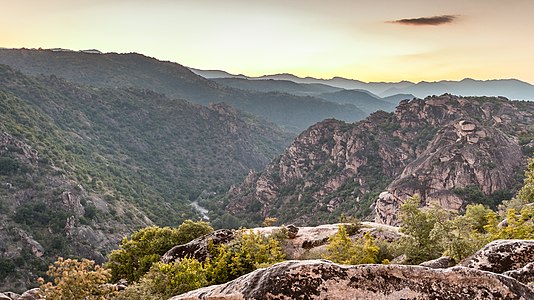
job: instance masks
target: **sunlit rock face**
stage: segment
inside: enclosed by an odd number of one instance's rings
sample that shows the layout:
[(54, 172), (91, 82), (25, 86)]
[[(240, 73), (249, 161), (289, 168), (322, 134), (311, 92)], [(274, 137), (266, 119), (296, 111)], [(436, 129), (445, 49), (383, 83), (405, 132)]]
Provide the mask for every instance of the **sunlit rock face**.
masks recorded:
[(449, 269), (433, 269), (417, 266), (389, 265), (365, 265), (351, 266), (334, 264), (328, 261), (312, 260), (308, 261), (287, 261), (264, 269), (260, 269), (225, 284), (207, 287), (193, 291), (171, 298), (171, 300), (216, 299), (403, 299), (534, 299), (534, 292), (526, 286), (512, 278), (506, 276), (463, 267), (457, 267)]
[(436, 204), (449, 210), (463, 210), (469, 199), (460, 190), (472, 188), (487, 196), (502, 192), (511, 193), (520, 182), (530, 149), (534, 144), (528, 137), (534, 136), (534, 103), (510, 101), (504, 98), (470, 97), (466, 98), (445, 94), (424, 99), (402, 100), (394, 113), (375, 112), (365, 120), (351, 124), (331, 119), (325, 120), (312, 126), (300, 134), (282, 155), (273, 161), (261, 172), (250, 174), (242, 184), (236, 185), (226, 195), (228, 200), (227, 211), (239, 217), (262, 219), (266, 217), (277, 217), (282, 224), (311, 225), (335, 222), (340, 214), (353, 215), (389, 225), (399, 225), (398, 211), (407, 198), (419, 194), (423, 205)]

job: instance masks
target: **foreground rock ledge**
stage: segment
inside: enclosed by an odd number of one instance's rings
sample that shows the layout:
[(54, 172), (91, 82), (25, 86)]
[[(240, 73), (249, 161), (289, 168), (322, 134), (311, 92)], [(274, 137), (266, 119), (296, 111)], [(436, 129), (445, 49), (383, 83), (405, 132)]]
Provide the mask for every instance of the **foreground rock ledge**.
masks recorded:
[(374, 299), (378, 300), (383, 299), (534, 299), (534, 292), (526, 286), (512, 278), (494, 273), (461, 267), (446, 269), (433, 269), (417, 266), (393, 265), (361, 265), (355, 266), (339, 265), (325, 260), (310, 260), (308, 261), (286, 261), (264, 269), (260, 269), (225, 284), (207, 287), (196, 290), (171, 298), (171, 300), (200, 299), (206, 300), (223, 299)]

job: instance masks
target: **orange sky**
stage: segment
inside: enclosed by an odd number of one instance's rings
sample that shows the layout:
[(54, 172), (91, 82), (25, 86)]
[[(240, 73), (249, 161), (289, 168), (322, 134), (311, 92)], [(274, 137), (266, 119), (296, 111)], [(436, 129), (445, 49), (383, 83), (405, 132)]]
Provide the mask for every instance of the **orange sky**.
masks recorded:
[[(466, 77), (478, 79), (515, 78), (534, 83), (534, 0), (406, 0), (402, 1), (376, 0), (363, 1), (335, 0), (328, 1), (318, 0), (297, 1), (285, 0), (254, 1), (248, 0), (154, 0), (150, 1), (136, 0), (32, 0), (0, 0), (0, 47), (96, 49), (106, 52), (138, 52), (161, 59), (174, 61), (184, 65), (204, 69), (218, 69), (255, 76), (274, 73), (292, 73), (297, 75), (327, 78), (339, 76), (367, 81), (434, 80), (448, 79), (457, 80)], [(452, 16), (449, 22), (431, 25), (420, 24), (441, 21), (433, 16)], [(425, 17), (429, 19), (392, 22), (403, 19), (417, 19)]]

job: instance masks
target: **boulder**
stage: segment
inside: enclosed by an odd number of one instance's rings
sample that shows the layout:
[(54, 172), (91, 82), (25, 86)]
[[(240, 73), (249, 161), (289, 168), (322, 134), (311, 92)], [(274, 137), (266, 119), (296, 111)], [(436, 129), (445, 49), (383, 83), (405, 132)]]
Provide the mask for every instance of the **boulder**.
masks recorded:
[(533, 283), (534, 281), (534, 262), (532, 262), (520, 269), (509, 271), (503, 273), (504, 275), (512, 277), (521, 282), (526, 284)]
[(9, 297), (3, 293), (0, 293), (0, 300), (13, 300), (11, 299), (13, 298)]
[(476, 269), (498, 273), (515, 270), (525, 267), (529, 263), (534, 262), (534, 240), (497, 240), (488, 244), (480, 250), (470, 257), (467, 258), (460, 263), (463, 266)]
[[(16, 293), (12, 292), (4, 292), (4, 295), (8, 297), (12, 300), (16, 300), (20, 299), (20, 295)], [(2, 299), (1, 296), (0, 299)]]
[(176, 246), (172, 248), (168, 251), (162, 256), (161, 261), (165, 263), (169, 263), (181, 258), (188, 257), (194, 258), (200, 261), (204, 261), (209, 256), (208, 247), (208, 242), (211, 241), (215, 245), (221, 244), (225, 244), (231, 241), (235, 238), (236, 234), (236, 230), (226, 229), (221, 229), (193, 240), (186, 244)]
[(288, 237), (289, 239), (293, 239), (296, 238), (297, 234), (298, 234), (299, 228), (292, 224), (289, 225), (285, 227), (287, 229)]
[(335, 264), (331, 262), (322, 260), (310, 260), (308, 261), (286, 261), (264, 269), (260, 269), (222, 285), (210, 286), (173, 297), (171, 300), (214, 299), (373, 299), (526, 299), (534, 299), (534, 292), (530, 288), (514, 279), (503, 275), (462, 267), (458, 267), (446, 269), (433, 269), (417, 266), (393, 265), (362, 265), (352, 266)]
[(447, 256), (445, 256), (419, 264), (421, 266), (430, 268), (435, 269), (443, 269), (455, 266), (456, 265), (456, 261), (452, 258)]
[(39, 288), (34, 288), (23, 293), (18, 299), (19, 300), (38, 300), (43, 299), (39, 296), (40, 290)]

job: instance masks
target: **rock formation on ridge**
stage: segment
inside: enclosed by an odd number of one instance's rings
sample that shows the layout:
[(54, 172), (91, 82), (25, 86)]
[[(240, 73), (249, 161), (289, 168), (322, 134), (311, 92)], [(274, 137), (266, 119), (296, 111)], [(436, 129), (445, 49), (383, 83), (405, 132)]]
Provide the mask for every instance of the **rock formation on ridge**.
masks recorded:
[(283, 155), (271, 162), (263, 172), (250, 174), (242, 184), (233, 186), (226, 196), (227, 210), (236, 216), (261, 220), (266, 217), (276, 217), (282, 222), (311, 225), (328, 222), (335, 222), (341, 214), (369, 217), (375, 213), (377, 222), (393, 225), (398, 225), (397, 213), (400, 205), (409, 197), (418, 193), (425, 203), (435, 202), (443, 207), (459, 210), (471, 201), (481, 201), (472, 194), (485, 196), (492, 205), (512, 195), (515, 188), (520, 185), (524, 167), (534, 145), (534, 103), (511, 101), (504, 98), (472, 97), (465, 98), (447, 94), (427, 98), (402, 101), (394, 113), (376, 112), (365, 120), (352, 124), (328, 119), (309, 128), (298, 137)]

